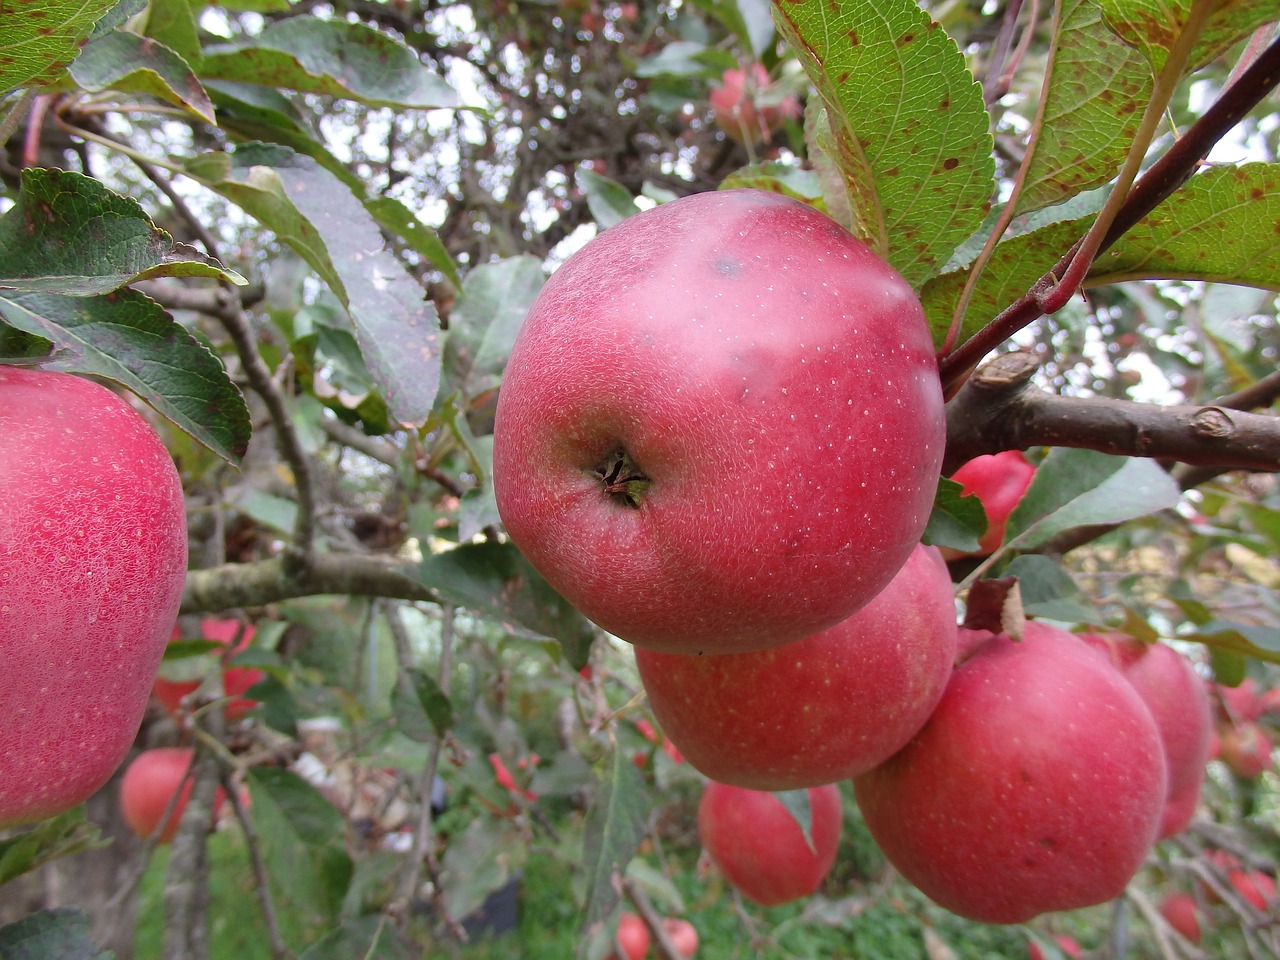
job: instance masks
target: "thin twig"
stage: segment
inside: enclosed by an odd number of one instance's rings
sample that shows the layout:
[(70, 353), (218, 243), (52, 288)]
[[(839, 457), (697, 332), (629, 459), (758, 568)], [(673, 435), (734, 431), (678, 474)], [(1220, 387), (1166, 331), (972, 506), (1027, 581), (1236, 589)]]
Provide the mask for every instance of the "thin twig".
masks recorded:
[(282, 937), (270, 889), (267, 871), (261, 855), (260, 845), (247, 810), (232, 779), (224, 774), (222, 778), (222, 784), (244, 836), (255, 881), (259, 902), (267, 928), (272, 956), (278, 960), (288, 960), (296, 955), (287, 946)]

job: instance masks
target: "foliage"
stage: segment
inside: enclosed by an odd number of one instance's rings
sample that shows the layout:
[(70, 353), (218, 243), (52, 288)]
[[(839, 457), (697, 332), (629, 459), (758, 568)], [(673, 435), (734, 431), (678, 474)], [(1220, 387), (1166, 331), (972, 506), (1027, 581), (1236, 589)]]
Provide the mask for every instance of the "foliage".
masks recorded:
[[(922, 297), (950, 401), (946, 474), (981, 453), (1026, 449), (1039, 470), (994, 556), (952, 562), (960, 597), (981, 581), (1014, 576), (1027, 614), (1175, 640), (1220, 682), (1271, 685), (1280, 650), (1277, 383), (1280, 193), (1271, 2), (1060, 0), (1053, 4), (831, 0), (393, 2), (28, 0), (0, 25), (0, 360), (107, 379), (147, 403), (184, 476), (193, 547), (183, 615), (219, 614), (257, 625), (253, 646), (222, 661), (209, 646), (175, 649), (164, 670), (205, 681), (176, 722), (153, 710), (138, 745), (198, 742), (202, 764), (251, 798), (214, 831), (188, 817), (183, 830), (210, 856), (189, 884), (179, 854), (129, 846), (91, 803), (111, 848), (78, 811), (0, 839), (0, 880), (15, 889), (57, 869), (86, 912), (1, 913), (0, 956), (97, 957), (100, 943), (125, 956), (410, 956), (443, 944), (465, 956), (604, 956), (622, 898), (695, 920), (706, 956), (1025, 956), (1026, 929), (982, 928), (946, 914), (890, 878), (853, 810), (836, 872), (810, 904), (747, 909), (699, 864), (691, 813), (701, 781), (652, 728), (629, 653), (558, 597), (502, 534), (491, 481), (493, 404), (515, 333), (546, 275), (596, 231), (673, 196), (744, 185), (797, 196), (828, 212), (893, 263)], [(1274, 773), (1248, 781), (1215, 764), (1203, 823), (1155, 851), (1126, 906), (1037, 922), (1036, 932), (1069, 931), (1093, 948), (1128, 931), (1134, 957), (1161, 949), (1142, 906), (1157, 891), (1195, 881), (1207, 847), (1243, 850), (1271, 870), (1278, 856)], [(756, 106), (779, 118), (756, 139), (723, 135), (708, 98), (726, 70), (755, 63), (769, 72)], [(926, 539), (973, 551), (986, 517), (944, 478)], [(1211, 937), (1223, 956), (1275, 945), (1277, 931), (1228, 899)], [(262, 669), (251, 718), (221, 725), (219, 666)], [(477, 907), (512, 884), (521, 890), (517, 933), (475, 943)], [(179, 888), (196, 904), (208, 885), (208, 940), (181, 941), (164, 915)], [(131, 880), (122, 892), (75, 890), (75, 864), (95, 856)], [(977, 364), (991, 353), (1035, 359), (1004, 379)], [(137, 904), (137, 938), (114, 914)]]

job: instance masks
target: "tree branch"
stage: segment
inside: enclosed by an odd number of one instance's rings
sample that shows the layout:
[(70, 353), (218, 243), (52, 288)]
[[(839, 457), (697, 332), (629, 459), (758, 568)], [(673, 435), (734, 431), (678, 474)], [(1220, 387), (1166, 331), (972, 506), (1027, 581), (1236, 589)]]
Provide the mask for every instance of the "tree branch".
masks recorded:
[(1005, 353), (986, 364), (948, 406), (948, 448), (943, 471), (948, 474), (974, 456), (1041, 445), (1084, 448), (1118, 455), (1141, 456), (1198, 465), (1264, 471), (1280, 471), (1280, 418), (1236, 410), (1224, 405), (1164, 406), (1115, 399), (1064, 397), (1043, 391), (1030, 382), (1039, 362), (1031, 353)]

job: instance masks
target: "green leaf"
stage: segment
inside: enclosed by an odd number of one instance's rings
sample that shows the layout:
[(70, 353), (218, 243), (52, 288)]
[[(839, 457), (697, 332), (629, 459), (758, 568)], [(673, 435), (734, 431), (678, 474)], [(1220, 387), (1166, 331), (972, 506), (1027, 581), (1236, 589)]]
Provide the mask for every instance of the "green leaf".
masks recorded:
[(445, 348), (445, 363), (451, 383), (468, 399), (498, 385), (516, 336), (546, 277), (540, 261), (531, 256), (523, 255), (477, 266), (468, 273), (457, 304), (452, 313)]
[(812, 837), (812, 812), (810, 796), (808, 788), (775, 792), (774, 795), (795, 821), (800, 829), (806, 844), (810, 850), (816, 852)]
[(106, 845), (109, 841), (102, 838), (99, 826), (87, 820), (83, 806), (78, 806), (66, 812), (40, 822), (24, 832), (0, 840), (0, 885), (58, 858)]
[(380, 197), (364, 201), (365, 208), (383, 228), (404, 240), (407, 245), (443, 273), (456, 287), (462, 285), (455, 262), (434, 230), (422, 221), (400, 201), (392, 197)]
[(439, 592), (442, 598), (472, 611), (483, 618), (499, 622), (507, 627), (558, 640), (573, 669), (579, 669), (586, 664), (594, 632), (589, 622), (543, 580), (512, 544), (487, 542), (466, 544), (440, 554), (426, 555), (417, 567), (404, 568), (404, 572)]
[(1016, 208), (1022, 212), (1039, 209), (1112, 180), (1122, 165), (1149, 98), (1152, 78), (1143, 56), (1119, 39), (1103, 22), (1100, 7), (1092, 0), (1068, 0), (1055, 22), (1051, 67), (1043, 82), (1044, 103), (1031, 148), (1034, 152)]
[(516, 826), (508, 820), (491, 817), (475, 817), (461, 834), (452, 837), (442, 860), (442, 890), (445, 906), (451, 916), (458, 918), (465, 917), (479, 909), (489, 895), (506, 884), (513, 873), (522, 866), (527, 855), (527, 843)]
[[(1099, 0), (1108, 24), (1121, 38), (1141, 51), (1150, 63), (1154, 74), (1161, 70), (1187, 21), (1194, 0)], [(1277, 20), (1278, 16), (1274, 0), (1229, 0), (1218, 4), (1195, 43), (1188, 64), (1189, 71), (1203, 66), (1259, 27)]]
[(188, 63), (199, 63), (202, 55), (198, 24), (190, 0), (151, 0), (146, 6), (147, 12), (144, 33), (170, 48)]
[(1174, 506), (1182, 498), (1177, 483), (1153, 461), (1149, 459), (1118, 457), (1086, 449), (1053, 448), (1038, 468), (1028, 490), (1009, 518), (1005, 543), (1023, 550), (1032, 549), (1063, 531), (1087, 525), (1118, 523)]
[(193, 177), (232, 200), (270, 229), (316, 270), (349, 312), (365, 362), (394, 417), (403, 424), (422, 424), (429, 416), (439, 384), (439, 318), (420, 285), (385, 247), (376, 222), (347, 186), (312, 159), (282, 147), (259, 143), (242, 146), (233, 157), (209, 153), (188, 162), (186, 169)]
[(744, 48), (758, 60), (770, 49), (774, 38), (775, 28), (771, 18), (769, 0), (694, 0), (694, 4), (718, 20), (734, 34)]
[(1165, 278), (1216, 281), (1280, 291), (1280, 163), (1257, 162), (1211, 169), (1197, 175), (1099, 256), (1089, 271), (1088, 284), (1116, 283), (1129, 279)]
[(1058, 564), (1043, 555), (1029, 554), (1014, 558), (1008, 567), (1007, 574), (1016, 577), (1019, 582), (1019, 593), (1023, 608), (1027, 614), (1066, 622), (1101, 623), (1097, 610), (1088, 602), (1086, 597), (1069, 573)]
[(79, 910), (64, 908), (52, 910), (43, 910), (29, 915), (16, 922), (0, 928), (0, 960), (112, 960), (114, 954), (95, 945), (90, 938), (88, 916)]
[(244, 456), (252, 428), (244, 398), (227, 374), (221, 360), (152, 301), (135, 291), (126, 289), (109, 295), (89, 298), (33, 294), (0, 294), (0, 318), (18, 329), (50, 340), (66, 354), (45, 366), (49, 369), (100, 376), (120, 383), (147, 401), (160, 413), (218, 455), (235, 464)]
[(774, 6), (779, 28), (805, 67), (826, 106), (831, 132), (830, 155), (842, 173), (854, 220), (850, 228), (890, 262), (917, 289), (945, 263), (952, 250), (979, 227), (993, 191), (994, 164), (989, 120), (980, 91), (954, 41), (912, 0), (800, 0)]
[(13, 208), (0, 218), (0, 288), (83, 296), (107, 293), (132, 281), (167, 276), (223, 278), (244, 285), (244, 279), (189, 245), (175, 242), (165, 231), (158, 229), (135, 200), (115, 194), (97, 180), (75, 173), (54, 169), (23, 169), (20, 188)]
[(812, 203), (822, 199), (822, 188), (818, 176), (814, 171), (775, 161), (768, 161), (763, 163), (740, 168), (721, 182), (720, 189), (741, 188), (753, 188), (777, 193)]
[(422, 63), (417, 54), (401, 42), (364, 24), (299, 16), (269, 23), (256, 38), (238, 45), (208, 49), (199, 69), (203, 77), (252, 83), (355, 100), (369, 105), (424, 109), (457, 107), (460, 101), (451, 87)]
[(166, 646), (162, 660), (165, 663), (197, 657), (208, 653), (225, 650), (225, 646), (217, 641), (198, 639), (181, 639), (170, 641)]
[(215, 123), (214, 108), (207, 93), (187, 62), (181, 55), (157, 40), (126, 31), (119, 30), (87, 43), (69, 69), (72, 77), (84, 89), (93, 92), (115, 90), (143, 94), (187, 109), (210, 125)]
[(296, 960), (411, 960), (422, 955), (420, 950), (412, 950), (386, 916), (367, 915), (343, 920), (340, 926), (330, 931), (309, 946), (298, 956)]
[(978, 550), (980, 537), (987, 529), (986, 514), (978, 497), (962, 495), (963, 485), (946, 477), (941, 477), (935, 496), (934, 506), (922, 537), (922, 542), (942, 547), (947, 547), (967, 553)]
[(730, 52), (708, 47), (704, 44), (686, 40), (677, 40), (662, 46), (658, 52), (639, 61), (635, 68), (635, 75), (640, 78), (651, 78), (665, 76), (685, 78), (719, 76), (724, 70), (736, 66), (736, 60)]
[(578, 187), (585, 193), (589, 210), (601, 229), (606, 229), (639, 212), (639, 208), (629, 190), (615, 181), (586, 170), (578, 170), (576, 177)]
[[(437, 737), (442, 736), (453, 726), (453, 711), (450, 699), (430, 675), (418, 668), (410, 667), (407, 672), (415, 695), (418, 712), (428, 720)], [(426, 741), (431, 737), (416, 736), (408, 730), (403, 730), (410, 738)], [(400, 688), (393, 690), (393, 699)]]
[(341, 813), (308, 783), (289, 771), (276, 767), (258, 767), (250, 770), (248, 780), (252, 801), (250, 814), (260, 842), (262, 855), (276, 896), (290, 903), (312, 923), (329, 924), (336, 917), (353, 870), (352, 863), (345, 849), (346, 828)]
[(650, 802), (642, 777), (622, 748), (615, 745), (606, 761), (606, 766), (598, 772), (594, 799), (587, 813), (584, 837), (584, 863), (586, 878), (586, 904), (584, 928), (589, 937), (592, 927), (603, 923), (615, 910), (619, 901), (619, 882), (645, 833)]
[(79, 46), (90, 34), (95, 23), (114, 7), (117, 0), (23, 0), (20, 11), (9, 9), (3, 13), (3, 31), (0, 35), (0, 98), (13, 89), (33, 81), (39, 83), (67, 67), (79, 53)]

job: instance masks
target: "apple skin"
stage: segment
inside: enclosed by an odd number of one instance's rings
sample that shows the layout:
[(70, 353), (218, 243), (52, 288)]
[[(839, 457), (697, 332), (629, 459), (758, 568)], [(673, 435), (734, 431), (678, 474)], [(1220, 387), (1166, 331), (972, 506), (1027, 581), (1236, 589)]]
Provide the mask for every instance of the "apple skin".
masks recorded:
[(944, 412), (933, 347), (922, 307), (898, 273), (833, 221), (797, 200), (742, 188), (689, 196), (635, 215), (595, 237), (557, 270), (535, 301), (514, 344), (496, 407), (493, 478), (498, 508), (512, 540), (556, 590), (600, 627), (636, 645), (669, 652), (725, 653), (767, 648), (812, 634), (848, 617), (884, 587), (909, 556), (931, 512), (944, 443)]
[[(146, 840), (158, 832), (157, 843), (168, 844), (174, 837), (193, 786), (190, 779), (183, 783), (194, 757), (194, 749), (189, 747), (165, 747), (143, 751), (131, 761), (120, 782), (120, 805), (126, 823), (133, 832)], [(181, 784), (182, 791), (168, 818), (163, 819), (170, 802)], [(225, 799), (222, 789), (218, 788), (214, 803), (215, 816)]]
[(1044, 912), (1074, 909), (1110, 900), (1121, 893), (1155, 839), (1166, 794), (1165, 760), (1155, 721), (1135, 690), (1100, 652), (1066, 631), (1030, 620), (1019, 643), (998, 635), (957, 668), (934, 714), (912, 741), (889, 761), (855, 780), (855, 794), (871, 833), (894, 867), (942, 907), (970, 919), (1005, 924), (1022, 922)]
[(1, 829), (45, 819), (81, 803), (102, 786), (125, 758), (142, 720), (152, 682), (178, 609), (186, 573), (187, 536), (181, 483), (171, 458), (155, 431), (130, 405), (100, 384), (67, 374), (0, 366), (0, 640), (0, 824)]
[(1157, 643), (1148, 645), (1124, 634), (1082, 634), (1086, 642), (1105, 652), (1135, 688), (1152, 714), (1160, 734), (1165, 756), (1168, 781), (1167, 803), (1170, 807), (1163, 816), (1158, 839), (1164, 839), (1184, 829), (1196, 809), (1210, 752), (1210, 742), (1213, 725), (1212, 708), (1203, 682), (1188, 659), (1167, 645)]
[[(987, 529), (979, 540), (979, 549), (971, 556), (989, 556), (1003, 543), (1008, 518), (1029, 487), (1034, 477), (1035, 467), (1027, 461), (1023, 453), (1017, 450), (1009, 450), (990, 455), (983, 455), (966, 462), (950, 478), (962, 485), (962, 495), (977, 495), (987, 516)], [(950, 559), (965, 555), (954, 550), (944, 554)]]
[(952, 581), (936, 548), (918, 545), (891, 583), (857, 613), (831, 628), (784, 646), (761, 651), (702, 657), (635, 649), (636, 663), (656, 719), (687, 760), (714, 781), (760, 790), (787, 790), (833, 783), (866, 772), (899, 750), (929, 718), (950, 676), (957, 644)]
[(1191, 943), (1200, 944), (1203, 935), (1199, 915), (1199, 909), (1192, 894), (1184, 892), (1172, 892), (1163, 897), (1159, 904), (1159, 912), (1174, 930)]
[[(623, 960), (642, 960), (647, 955), (651, 940), (651, 935), (644, 921), (636, 914), (624, 911), (620, 916), (616, 937), (617, 945), (623, 952)], [(617, 953), (611, 953), (605, 960), (618, 960)]]
[(817, 890), (834, 863), (842, 826), (841, 797), (835, 784), (809, 788), (812, 848), (807, 843), (799, 825), (781, 801), (772, 794), (709, 781), (699, 803), (697, 819), (699, 834), (704, 848), (727, 881), (747, 899), (764, 906), (774, 906), (807, 897)]

